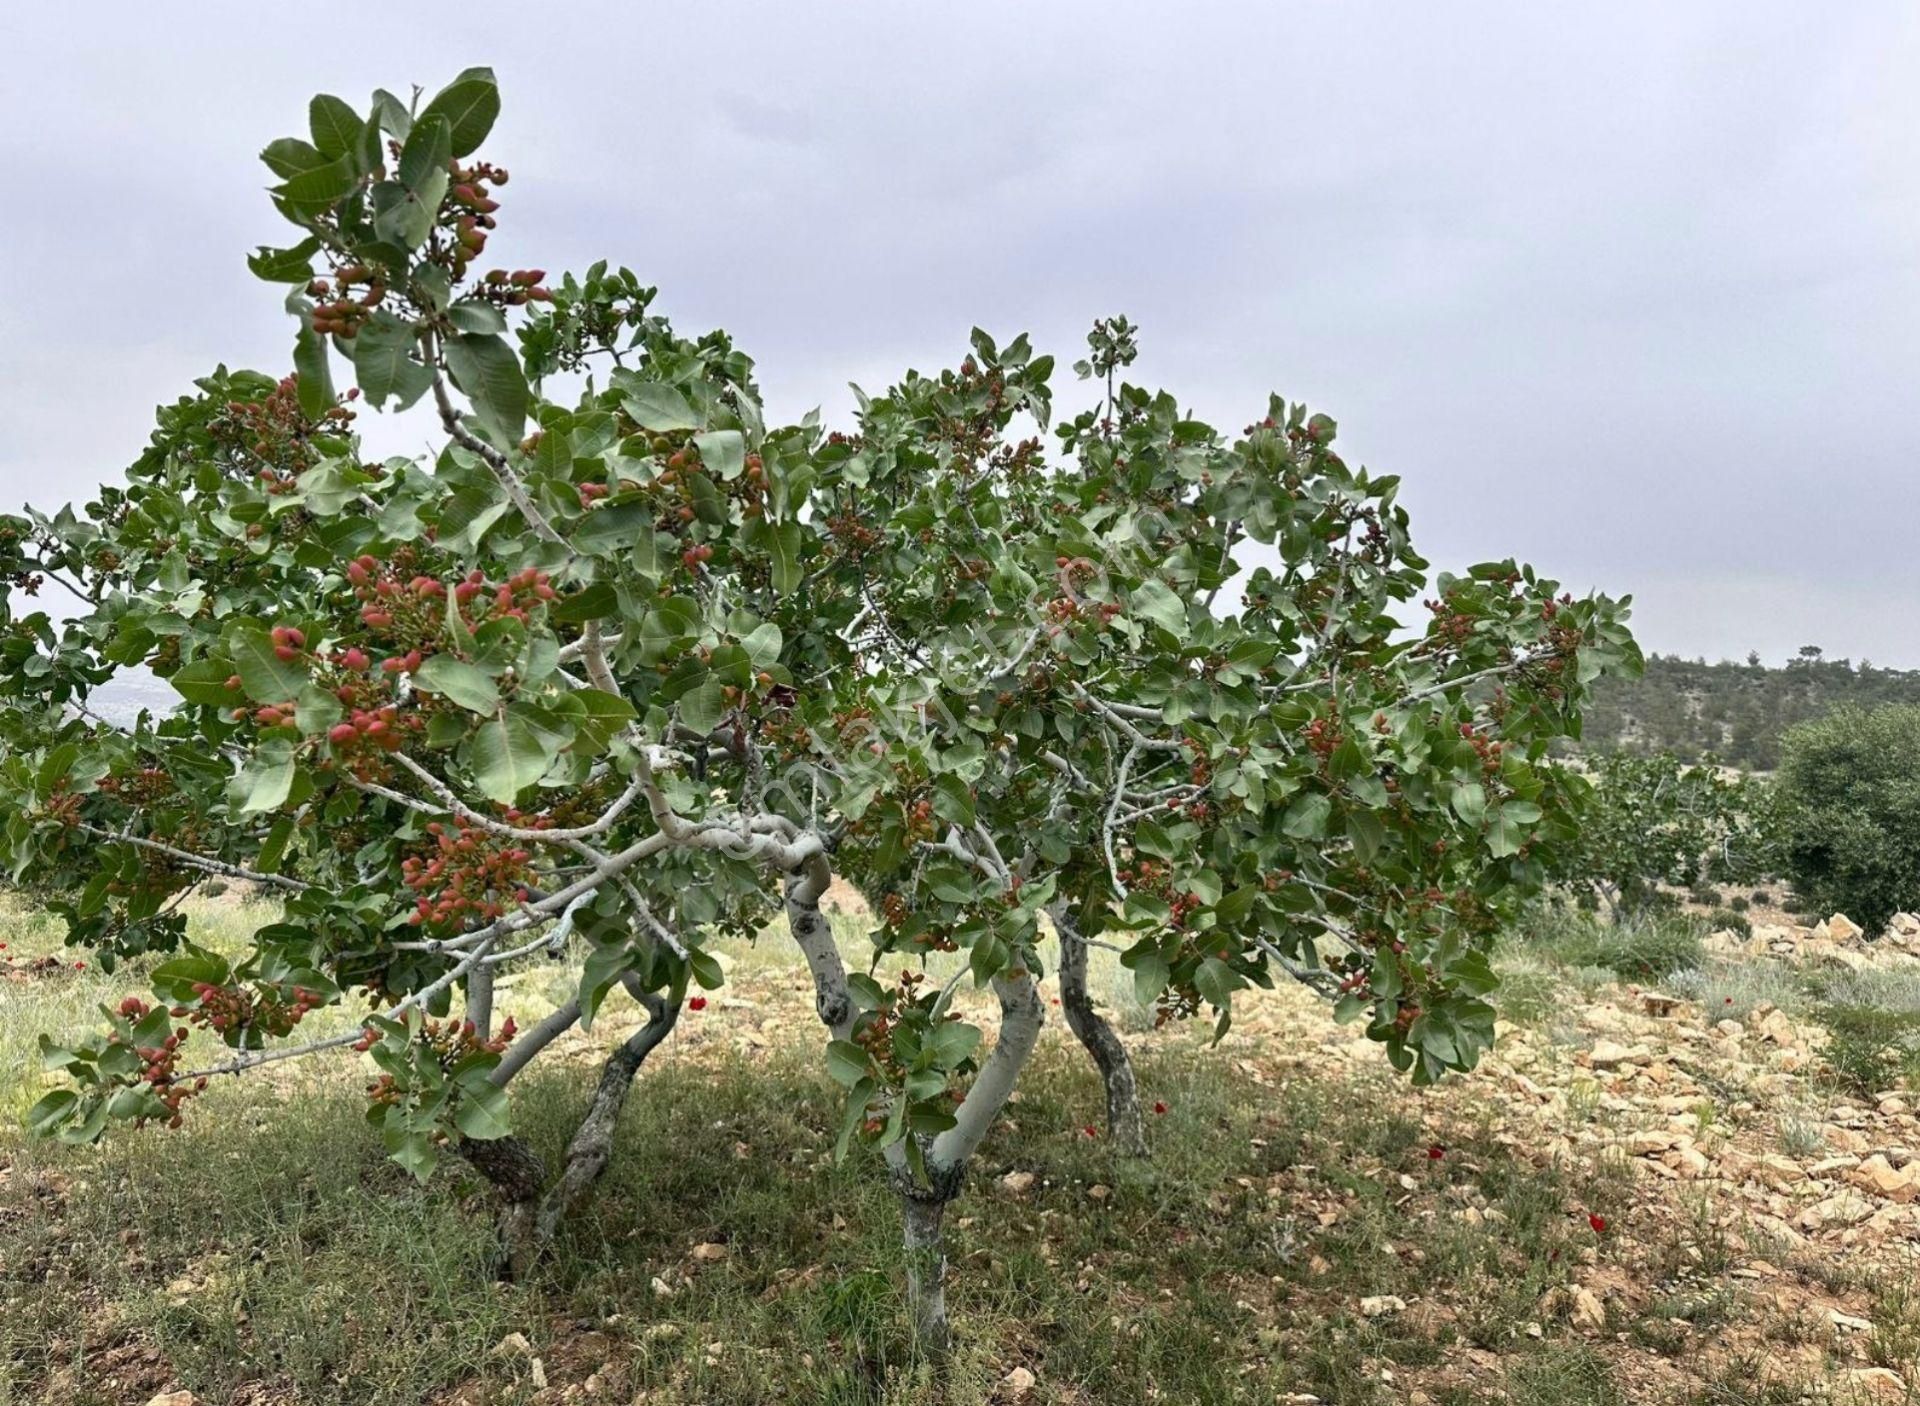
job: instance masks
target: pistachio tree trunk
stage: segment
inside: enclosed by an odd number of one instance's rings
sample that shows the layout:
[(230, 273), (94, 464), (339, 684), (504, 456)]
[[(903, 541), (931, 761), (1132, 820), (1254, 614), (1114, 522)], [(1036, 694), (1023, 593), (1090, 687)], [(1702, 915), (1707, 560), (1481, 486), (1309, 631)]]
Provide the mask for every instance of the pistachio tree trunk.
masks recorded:
[[(551, 1177), (547, 1164), (527, 1142), (514, 1136), (485, 1141), (463, 1138), (458, 1150), (491, 1184), (499, 1197), (497, 1272), (505, 1279), (523, 1279), (550, 1248), (562, 1221), (580, 1204), (611, 1158), (618, 1119), (642, 1064), (677, 1024), (681, 1004), (652, 993), (636, 992), (650, 1019), (607, 1058), (586, 1112), (571, 1139), (558, 1177)], [(505, 1084), (539, 1051), (579, 1019), (578, 1003), (570, 1003), (529, 1032), (494, 1071), (494, 1082)]]
[(1062, 1008), (1069, 1028), (1090, 1055), (1102, 1079), (1105, 1092), (1109, 1141), (1123, 1155), (1143, 1158), (1149, 1155), (1137, 1082), (1127, 1049), (1110, 1022), (1095, 1009), (1088, 988), (1089, 946), (1063, 905), (1050, 910), (1060, 942), (1061, 955), (1058, 974)]

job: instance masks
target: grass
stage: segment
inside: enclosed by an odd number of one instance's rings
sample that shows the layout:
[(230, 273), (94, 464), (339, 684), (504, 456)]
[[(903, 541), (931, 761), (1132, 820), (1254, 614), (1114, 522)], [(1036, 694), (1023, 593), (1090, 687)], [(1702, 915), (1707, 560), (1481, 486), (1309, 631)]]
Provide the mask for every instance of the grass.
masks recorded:
[(1645, 982), (1660, 980), (1702, 965), (1704, 929), (1695, 918), (1673, 914), (1649, 914), (1614, 923), (1589, 913), (1541, 907), (1519, 933), (1515, 948), (1537, 962), (1562, 971), (1600, 971), (1621, 979)]
[[(178, 1132), (125, 1133), (92, 1150), (30, 1144), (0, 1129), (0, 1405), (107, 1406), (182, 1385), (207, 1402), (512, 1404), (543, 1399), (533, 1369), (615, 1401), (903, 1403), (936, 1399), (902, 1313), (898, 1209), (871, 1161), (831, 1156), (837, 1091), (821, 1076), (816, 1036), (801, 1026), (791, 1041), (649, 1067), (619, 1129), (619, 1156), (547, 1265), (525, 1284), (492, 1283), (484, 1267), (492, 1244), (484, 1186), (456, 1160), (418, 1187), (381, 1156), (346, 1061), (219, 1088)], [(961, 1342), (940, 1401), (988, 1402), (1015, 1366), (1034, 1372), (1044, 1401), (1271, 1402), (1293, 1392), (1356, 1406), (1403, 1401), (1399, 1381), (1477, 1346), (1507, 1354), (1510, 1399), (1611, 1402), (1603, 1363), (1552, 1322), (1537, 1344), (1517, 1331), (1577, 1265), (1605, 1255), (1580, 1213), (1622, 1214), (1634, 1195), (1623, 1174), (1532, 1160), (1487, 1129), (1458, 1129), (1437, 1161), (1401, 1087), (1382, 1072), (1256, 1084), (1231, 1061), (1186, 1040), (1153, 1041), (1139, 1060), (1146, 1097), (1166, 1103), (1149, 1168), (1121, 1164), (1077, 1131), (1100, 1101), (1087, 1061), (1053, 1030), (949, 1218), (953, 1305)], [(73, 970), (0, 988), (0, 1101), (17, 1110), (36, 1098), (40, 1076), (24, 1058), (36, 1036), (87, 1025), (96, 1002), (132, 983)], [(550, 1157), (561, 1147), (588, 1091), (583, 1064), (531, 1070), (514, 1095), (521, 1129)], [(741, 992), (793, 976), (777, 946), (730, 951)], [(250, 916), (217, 906), (195, 917), (198, 941), (236, 943)], [(559, 970), (524, 977), (504, 999), (534, 1011), (567, 981)], [(44, 925), (9, 923), (14, 951), (52, 947)], [(1402, 1297), (1407, 1310), (1368, 1317), (1358, 1305), (1375, 1294)], [(1037, 1185), (1016, 1197), (997, 1185), (1010, 1168), (1035, 1172)], [(694, 1259), (701, 1244), (725, 1245), (723, 1258)]]

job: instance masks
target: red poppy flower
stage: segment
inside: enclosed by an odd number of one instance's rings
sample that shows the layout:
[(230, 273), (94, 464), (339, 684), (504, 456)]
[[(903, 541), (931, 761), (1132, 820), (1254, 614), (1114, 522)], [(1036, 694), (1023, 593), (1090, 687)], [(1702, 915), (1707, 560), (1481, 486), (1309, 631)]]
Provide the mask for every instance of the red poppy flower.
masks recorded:
[(704, 1010), (707, 1005), (707, 999), (703, 996), (697, 996), (690, 999), (687, 1004), (689, 1009), (696, 1012)]
[(1604, 1234), (1607, 1229), (1607, 1222), (1604, 1217), (1596, 1213), (1590, 1213), (1587, 1218), (1590, 1226), (1596, 1234)]
[(1153, 1106), (1153, 1110), (1156, 1115), (1165, 1115), (1168, 1111), (1168, 1105), (1163, 1101), (1157, 1101)]
[(1083, 1134), (1089, 1139), (1097, 1139), (1098, 1133), (1094, 1125), (1089, 1124), (1084, 1126), (1082, 1130)]
[(1426, 1155), (1429, 1160), (1437, 1161), (1444, 1158), (1446, 1150), (1442, 1145), (1435, 1144), (1430, 1146), (1427, 1150)]

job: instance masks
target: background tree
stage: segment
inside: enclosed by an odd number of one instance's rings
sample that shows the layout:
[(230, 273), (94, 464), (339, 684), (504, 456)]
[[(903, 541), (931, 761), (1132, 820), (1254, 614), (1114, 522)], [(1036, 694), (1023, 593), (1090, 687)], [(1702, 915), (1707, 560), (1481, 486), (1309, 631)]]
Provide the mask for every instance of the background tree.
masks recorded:
[[(1098, 325), (1087, 370), (1104, 393), (1053, 431), (1052, 359), (978, 332), (962, 365), (864, 398), (852, 432), (765, 424), (749, 361), (724, 333), (679, 338), (629, 271), (483, 270), (508, 173), (475, 155), (499, 108), (492, 75), (473, 69), (417, 110), (381, 91), (366, 112), (324, 95), (310, 105), (310, 136), (269, 145), (277, 205), (302, 238), (252, 257), (298, 321), (291, 378), (218, 371), (162, 416), (149, 452), (90, 505), (0, 523), (5, 591), (4, 840), (13, 869), (62, 890), (72, 937), (110, 960), (143, 949), (174, 953), (91, 1041), (46, 1056), (72, 1078), (31, 1113), (39, 1132), (87, 1141), (115, 1122), (175, 1122), (206, 1079), (353, 1043), (380, 1067), (372, 1114), (395, 1158), (422, 1178), (452, 1146), (502, 1189), (508, 1264), (523, 1269), (604, 1161), (625, 1089), (692, 986), (720, 982), (712, 936), (756, 932), (779, 907), (813, 975), (831, 1075), (849, 1091), (840, 1144), (878, 1147), (904, 1206), (916, 1317), (927, 1343), (945, 1341), (943, 1214), (1032, 1051), (1042, 1023), (1040, 915), (1051, 913), (1070, 949), (1117, 947), (1140, 995), (1170, 1021), (1210, 1009), (1224, 1032), (1236, 990), (1289, 976), (1324, 994), (1421, 1082), (1470, 1066), (1493, 1035), (1487, 943), (1573, 835), (1577, 783), (1545, 759), (1602, 673), (1638, 664), (1621, 608), (1503, 561), (1436, 578), (1424, 632), (1407, 636), (1396, 613), (1427, 581), (1390, 479), (1350, 468), (1333, 449), (1334, 423), (1277, 398), (1235, 439), (1191, 418), (1171, 395), (1119, 383), (1134, 333), (1121, 319)], [(508, 1089), (519, 1070), (622, 992), (648, 1017), (613, 1054), (559, 1172), (512, 1136)], [(261, 883), (284, 904), (235, 966), (186, 944), (178, 900), (208, 876)], [(494, 1028), (490, 992), (501, 968), (572, 947), (584, 957), (578, 993), (533, 1031)], [(364, 461), (351, 427), (359, 406), (431, 406), (448, 440), (432, 463)], [(848, 973), (818, 904), (836, 869), (873, 897), (879, 914), (868, 969)], [(179, 711), (115, 728), (89, 704), (101, 683), (143, 665), (181, 695)], [(364, 1002), (357, 1032), (303, 1043), (294, 1031), (315, 1007)], [(993, 1042), (952, 1008), (961, 981), (993, 990), (1002, 1014)], [(23, 604), (50, 580), (80, 604), (62, 623)], [(926, 975), (935, 953), (961, 956), (948, 979)], [(570, 405), (542, 388), (579, 373)]]
[(1800, 724), (1786, 734), (1779, 780), (1785, 812), (1785, 862), (1797, 893), (1821, 913), (1843, 911), (1872, 936), (1877, 936), (1895, 912), (1920, 909), (1920, 706), (1891, 706), (1868, 710), (1844, 707), (1817, 721)]
[(1685, 764), (1671, 754), (1639, 755), (1609, 752), (1590, 760), (1591, 795), (1583, 806), (1577, 842), (1563, 851), (1556, 874), (1563, 882), (1589, 890), (1616, 921), (1659, 904), (1665, 888), (1688, 888), (1700, 883), (1752, 884), (1778, 875), (1782, 864), (1780, 802), (1770, 784), (1713, 766)]

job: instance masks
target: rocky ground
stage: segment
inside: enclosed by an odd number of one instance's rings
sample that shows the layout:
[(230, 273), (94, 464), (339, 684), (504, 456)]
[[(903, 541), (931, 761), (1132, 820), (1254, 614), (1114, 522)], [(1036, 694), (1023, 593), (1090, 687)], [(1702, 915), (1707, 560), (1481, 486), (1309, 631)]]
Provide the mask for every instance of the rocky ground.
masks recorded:
[[(1292, 1391), (1231, 1399), (1315, 1402), (1723, 1403), (1920, 1401), (1920, 1115), (1898, 1061), (1865, 1066), (1885, 1079), (1875, 1087), (1837, 1050), (1832, 1001), (1877, 1001), (1901, 1021), (1920, 1010), (1920, 921), (1904, 915), (1874, 943), (1839, 914), (1810, 928), (1767, 910), (1746, 934), (1722, 931), (1705, 940), (1703, 963), (1649, 985), (1518, 955), (1509, 982), (1516, 996), (1544, 986), (1551, 999), (1516, 1002), (1494, 1050), (1474, 1073), (1419, 1092), (1391, 1073), (1377, 1048), (1296, 989), (1252, 995), (1220, 1049), (1201, 1049), (1194, 1028), (1154, 1032), (1116, 996), (1111, 1005), (1144, 1069), (1222, 1069), (1234, 1082), (1251, 1154), (1207, 1193), (1206, 1205), (1273, 1242), (1224, 1270), (1220, 1294), (1249, 1316), (1227, 1338), (1252, 1381), (1264, 1363), (1326, 1350), (1329, 1326), (1362, 1345), (1353, 1369), (1366, 1392)], [(1070, 1292), (1113, 1292), (1102, 1249), (1077, 1266), (1060, 1217), (1144, 1208), (1153, 1198), (1054, 1148), (1078, 1141), (1084, 1114), (1044, 1085), (1021, 1095), (986, 1152), (958, 1233), (1008, 1219), (1031, 1225)], [(736, 952), (726, 987), (681, 1026), (644, 1077), (663, 1081), (787, 1059), (817, 1039), (807, 976), (772, 948)], [(516, 1394), (453, 1391), (442, 1402), (700, 1401), (699, 1390), (646, 1388), (606, 1368), (605, 1323), (576, 1330), (570, 1317), (502, 1336), (493, 1371), (513, 1369)], [(1309, 1087), (1411, 1129), (1396, 1141), (1358, 1147), (1350, 1128), (1285, 1158), (1261, 1146), (1280, 1109)], [(650, 1262), (655, 1313), (756, 1253), (748, 1231), (719, 1225)], [(985, 1366), (980, 1401), (1096, 1402), (1038, 1353)], [(1547, 1233), (1508, 1226), (1516, 1168), (1558, 1188), (1618, 1188), (1610, 1200), (1554, 1204)], [(1504, 1300), (1495, 1323), (1475, 1301), (1534, 1252), (1560, 1261), (1536, 1297)], [(1421, 1272), (1424, 1259), (1484, 1231), (1492, 1282)], [(0, 953), (16, 983), (76, 982), (71, 962)], [(1529, 1394), (1514, 1365), (1533, 1350), (1580, 1367)], [(819, 1264), (772, 1270), (760, 1298), (813, 1291)], [(566, 983), (558, 972), (503, 996), (529, 1015)], [(140, 1339), (114, 1350), (147, 1353), (137, 1404), (166, 1382), (166, 1364)], [(72, 1172), (22, 1167), (13, 1190), (63, 1188)], [(728, 1348), (717, 1342), (680, 1370), (725, 1379)], [(600, 1041), (581, 1037), (555, 1054), (586, 1069), (601, 1057)], [(195, 1282), (161, 1276), (176, 1311), (197, 1295)], [(977, 1279), (1001, 1251), (981, 1249), (957, 1268)], [(1055, 1066), (1074, 1057), (1057, 1027), (1048, 1036)], [(1154, 1314), (1155, 1304), (1114, 1299), (1113, 1312)], [(1356, 1274), (1355, 1245), (1385, 1264)], [(663, 1326), (632, 1329), (647, 1344)]]

